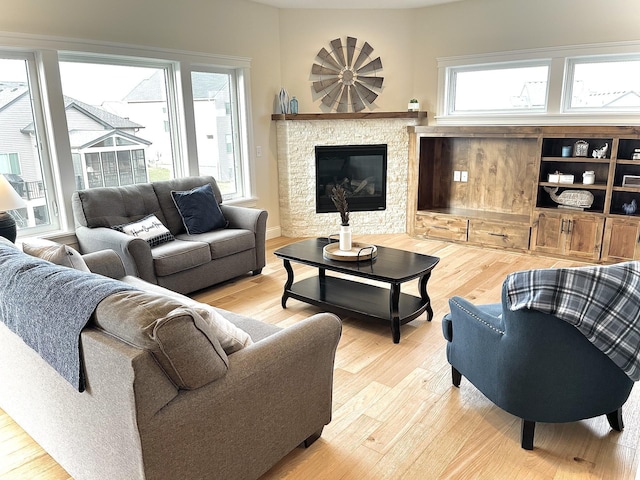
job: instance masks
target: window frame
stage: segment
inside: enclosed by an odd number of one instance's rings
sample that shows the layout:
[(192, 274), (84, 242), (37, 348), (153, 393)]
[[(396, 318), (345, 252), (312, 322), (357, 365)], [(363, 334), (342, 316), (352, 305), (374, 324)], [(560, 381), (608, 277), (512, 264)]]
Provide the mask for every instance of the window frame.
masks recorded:
[[(549, 81), (551, 69), (551, 59), (547, 58), (542, 59), (510, 61), (503, 62), (468, 65), (453, 66), (446, 69), (446, 76), (445, 103), (446, 107), (445, 114), (449, 116), (490, 115), (519, 114), (533, 114), (546, 113), (548, 108), (549, 90)], [(459, 73), (478, 72), (493, 70), (504, 70), (524, 68), (530, 67), (547, 67), (547, 82), (544, 106), (537, 108), (518, 108), (508, 109), (498, 108), (494, 109), (462, 110), (458, 111), (455, 107), (457, 88), (457, 78)]]
[(613, 63), (627, 61), (635, 61), (640, 62), (640, 50), (634, 54), (589, 55), (566, 57), (565, 78), (563, 88), (563, 99), (562, 108), (564, 112), (571, 113), (589, 113), (602, 114), (613, 113), (611, 114), (628, 112), (635, 115), (640, 115), (640, 107), (636, 108), (628, 107), (571, 107), (573, 92), (576, 65), (596, 63)]
[(94, 60), (100, 58), (121, 60), (126, 59), (135, 63), (148, 62), (156, 66), (160, 64), (171, 65), (168, 99), (172, 104), (170, 110), (174, 142), (173, 146), (176, 169), (174, 178), (199, 175), (193, 113), (190, 77), (192, 68), (222, 68), (233, 69), (236, 73), (236, 117), (239, 124), (239, 145), (238, 154), (243, 167), (242, 184), (243, 197), (228, 199), (225, 203), (255, 206), (255, 175), (254, 160), (251, 154), (253, 142), (253, 127), (251, 120), (250, 58), (229, 56), (112, 43), (108, 43), (25, 34), (0, 33), (0, 50), (3, 56), (13, 52), (17, 55), (30, 56), (34, 59), (29, 65), (29, 78), (37, 79), (37, 91), (32, 91), (33, 103), (43, 110), (36, 120), (43, 173), (49, 193), (48, 204), (52, 225), (45, 229), (36, 228), (18, 232), (18, 237), (46, 233), (55, 233), (58, 238), (72, 240), (75, 227), (70, 199), (76, 188), (76, 182), (66, 119), (59, 67), (59, 54)]
[[(568, 88), (570, 59), (618, 59), (626, 57), (640, 58), (640, 41), (635, 41), (597, 44), (591, 44), (512, 51), (494, 53), (437, 58), (438, 74), (438, 88), (435, 118), (438, 125), (556, 125), (569, 123), (576, 125), (600, 124), (604, 125), (637, 124), (640, 112), (620, 109), (606, 111), (590, 109), (567, 109), (567, 104), (570, 100)], [(450, 100), (449, 69), (495, 64), (516, 65), (520, 62), (539, 61), (543, 59), (551, 59), (547, 92), (547, 111), (538, 113), (524, 112), (498, 112), (470, 114), (451, 114), (448, 108)]]

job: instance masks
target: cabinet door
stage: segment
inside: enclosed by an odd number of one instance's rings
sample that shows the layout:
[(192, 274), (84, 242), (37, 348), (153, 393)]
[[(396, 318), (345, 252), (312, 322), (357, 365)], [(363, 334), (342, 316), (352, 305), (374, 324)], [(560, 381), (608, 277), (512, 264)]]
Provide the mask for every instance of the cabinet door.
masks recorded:
[(543, 253), (562, 254), (564, 238), (563, 232), (566, 221), (561, 214), (543, 212), (539, 212), (533, 224), (531, 244), (531, 249), (535, 251)]
[(564, 255), (591, 260), (599, 260), (604, 227), (604, 218), (590, 215), (568, 214), (540, 212), (533, 225), (531, 249), (540, 253), (547, 253), (555, 255)]
[(604, 219), (599, 217), (587, 216), (570, 215), (565, 217), (564, 229), (567, 239), (565, 245), (564, 254), (575, 257), (579, 257), (591, 260), (598, 260), (600, 257), (604, 226)]
[(606, 220), (602, 254), (602, 258), (606, 261), (616, 262), (634, 260), (640, 259), (640, 221), (623, 219), (609, 218)]

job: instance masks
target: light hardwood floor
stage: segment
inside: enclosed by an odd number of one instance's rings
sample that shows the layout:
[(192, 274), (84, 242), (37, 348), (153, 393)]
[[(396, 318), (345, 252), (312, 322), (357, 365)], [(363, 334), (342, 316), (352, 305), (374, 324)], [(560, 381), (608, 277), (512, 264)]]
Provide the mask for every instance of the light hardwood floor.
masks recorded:
[[(392, 344), (389, 325), (345, 319), (335, 365), (333, 418), (320, 439), (308, 449), (296, 449), (269, 471), (262, 480), (287, 479), (560, 479), (634, 479), (638, 470), (640, 431), (640, 390), (635, 388), (623, 410), (626, 429), (621, 433), (612, 432), (604, 416), (570, 424), (539, 424), (536, 429), (534, 451), (525, 451), (519, 446), (520, 420), (496, 407), (464, 379), (460, 389), (452, 387), (440, 319), (448, 312), (447, 299), (454, 295), (463, 296), (477, 303), (499, 302), (501, 284), (507, 273), (523, 269), (581, 265), (576, 262), (414, 239), (404, 235), (358, 236), (362, 241), (434, 255), (441, 258), (428, 285), (435, 315), (429, 324), (423, 316), (402, 327), (400, 344)], [(286, 275), (281, 263), (272, 251), (294, 239), (278, 238), (268, 241), (267, 264), (261, 276), (244, 278), (192, 295), (199, 300), (285, 327), (319, 310), (290, 298), (285, 311), (281, 308), (280, 299)], [(69, 479), (69, 475), (0, 409), (0, 479)], [(311, 268), (293, 264), (297, 279), (314, 274)], [(417, 281), (403, 285), (403, 290), (417, 295)]]

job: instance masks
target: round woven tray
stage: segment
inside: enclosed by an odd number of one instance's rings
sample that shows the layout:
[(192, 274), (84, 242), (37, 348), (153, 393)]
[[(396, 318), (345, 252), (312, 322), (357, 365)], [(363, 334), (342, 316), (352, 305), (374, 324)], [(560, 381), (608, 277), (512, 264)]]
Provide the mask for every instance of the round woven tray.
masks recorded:
[(352, 246), (351, 250), (345, 251), (339, 249), (339, 242), (334, 242), (326, 245), (323, 249), (323, 256), (328, 259), (342, 261), (364, 261), (374, 259), (377, 255), (377, 247), (374, 245), (357, 242), (352, 242)]

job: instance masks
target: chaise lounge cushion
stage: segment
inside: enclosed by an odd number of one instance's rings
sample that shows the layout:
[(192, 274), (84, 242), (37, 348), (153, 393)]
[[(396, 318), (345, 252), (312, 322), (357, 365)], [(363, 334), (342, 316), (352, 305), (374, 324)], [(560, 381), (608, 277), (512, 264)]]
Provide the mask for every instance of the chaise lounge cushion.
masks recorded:
[(94, 315), (94, 324), (110, 334), (130, 344), (150, 352), (167, 375), (178, 388), (191, 390), (196, 389), (220, 378), (225, 375), (228, 367), (228, 357), (218, 339), (229, 337), (225, 319), (208, 315), (204, 309), (197, 310), (174, 299), (154, 293), (132, 290), (113, 294), (103, 300), (96, 309)]

